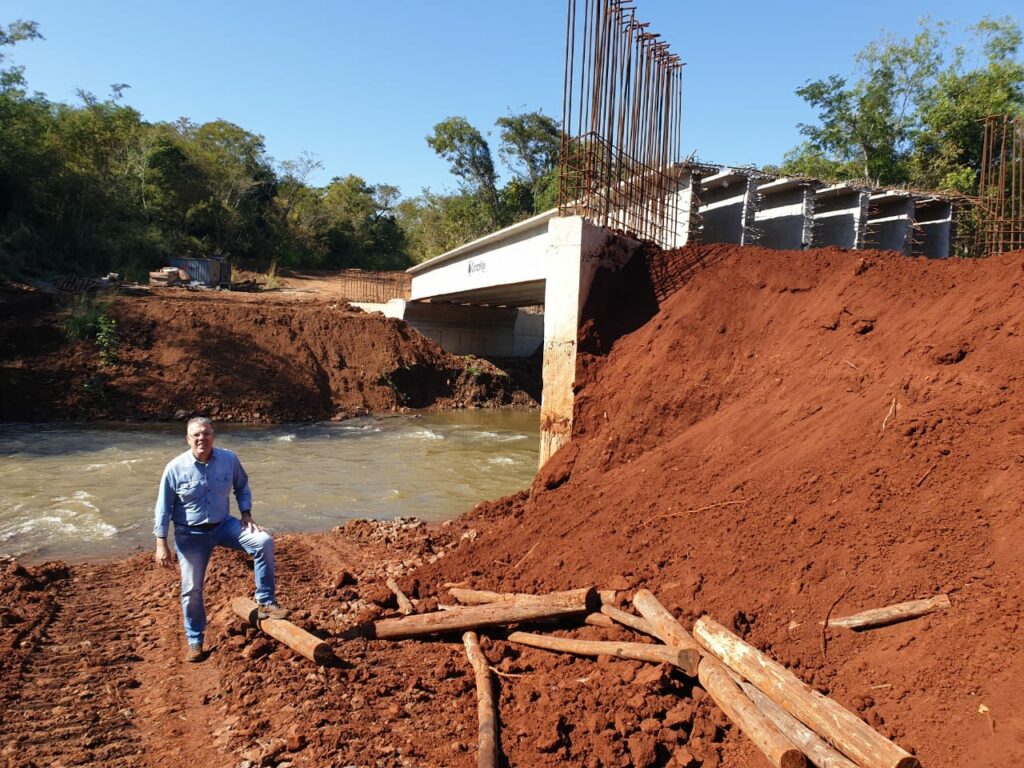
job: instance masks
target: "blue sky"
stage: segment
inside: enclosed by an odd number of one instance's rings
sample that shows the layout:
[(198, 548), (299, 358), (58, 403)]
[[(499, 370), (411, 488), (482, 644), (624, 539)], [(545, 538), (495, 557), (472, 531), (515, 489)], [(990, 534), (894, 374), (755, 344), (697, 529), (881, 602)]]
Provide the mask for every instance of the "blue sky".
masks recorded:
[[(46, 40), (23, 43), (10, 52), (9, 62), (25, 66), (29, 86), (56, 101), (74, 102), (79, 87), (104, 98), (114, 82), (130, 84), (124, 100), (151, 121), (226, 119), (265, 137), (268, 153), (279, 162), (310, 152), (325, 166), (310, 182), (323, 184), (334, 175), (358, 174), (370, 183), (395, 183), (409, 197), (427, 186), (437, 192), (456, 187), (454, 180), (423, 139), (438, 120), (460, 114), (490, 136), (497, 161), (495, 119), (508, 113), (539, 109), (561, 119), (566, 0), (361, 0), (269, 2), (262, 0), (131, 0), (0, 0), (0, 25), (20, 18), (37, 21)], [(649, 22), (684, 60), (683, 150), (711, 162), (765, 165), (801, 141), (796, 125), (815, 116), (793, 92), (807, 80), (851, 72), (854, 54), (885, 31), (910, 37), (923, 15), (967, 25), (985, 16), (1022, 18), (1021, 0), (977, 0), (973, 2), (865, 0), (859, 3), (636, 0), (638, 18)]]

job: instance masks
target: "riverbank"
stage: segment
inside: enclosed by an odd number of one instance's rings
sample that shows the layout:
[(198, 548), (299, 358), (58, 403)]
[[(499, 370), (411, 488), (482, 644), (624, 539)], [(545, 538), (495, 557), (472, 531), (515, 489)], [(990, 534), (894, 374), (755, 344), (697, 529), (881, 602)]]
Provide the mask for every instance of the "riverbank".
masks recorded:
[[(88, 305), (8, 288), (0, 292), (0, 421), (176, 420), (198, 414), (233, 423), (281, 423), (335, 419), (407, 409), (443, 409), (473, 407), (526, 407), (538, 405), (528, 390), (495, 365), (480, 358), (450, 355), (402, 322), (358, 310), (322, 291), (290, 290), (257, 294), (157, 288), (101, 295)], [(68, 341), (64, 329), (69, 317), (90, 311), (98, 306), (113, 335)]]

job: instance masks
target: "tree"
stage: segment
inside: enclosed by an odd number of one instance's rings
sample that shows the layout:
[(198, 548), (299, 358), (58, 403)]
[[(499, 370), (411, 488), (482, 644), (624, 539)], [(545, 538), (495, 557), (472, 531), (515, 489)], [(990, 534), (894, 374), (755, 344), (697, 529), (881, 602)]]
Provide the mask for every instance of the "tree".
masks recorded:
[(467, 191), (480, 198), (489, 211), (492, 227), (499, 227), (500, 211), (496, 173), (489, 145), (481, 133), (464, 118), (456, 116), (447, 118), (434, 126), (433, 133), (426, 138), (428, 145), (439, 155), (449, 161), (451, 172), (465, 183)]
[(535, 191), (543, 178), (557, 166), (561, 143), (561, 130), (558, 122), (538, 111), (498, 118), (496, 123), (500, 130), (501, 144), (499, 148), (499, 155), (505, 164)]
[(972, 27), (976, 46), (980, 43), (984, 64), (967, 70), (966, 63), (978, 58), (978, 51), (960, 47), (946, 51), (950, 24), (923, 20), (918, 34), (910, 40), (887, 36), (868, 45), (855, 59), (860, 77), (851, 85), (846, 78), (834, 74), (798, 88), (796, 93), (818, 110), (818, 124), (798, 126), (808, 141), (786, 154), (781, 171), (841, 179), (859, 178), (876, 184), (898, 184), (972, 191), (976, 186), (980, 164), (982, 128), (979, 120), (988, 114), (1019, 111), (1023, 103), (1024, 67), (1016, 58), (1021, 40), (1020, 26), (1008, 18), (994, 21), (986, 19)]

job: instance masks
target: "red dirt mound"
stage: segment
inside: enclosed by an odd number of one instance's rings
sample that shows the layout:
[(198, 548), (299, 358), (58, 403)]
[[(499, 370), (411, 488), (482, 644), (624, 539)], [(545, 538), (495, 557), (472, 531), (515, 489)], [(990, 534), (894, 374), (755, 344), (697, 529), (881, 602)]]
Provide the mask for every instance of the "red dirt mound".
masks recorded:
[[(466, 555), (446, 560), (436, 573), (419, 573), (422, 582), (470, 581), (481, 588), (539, 592), (589, 584), (649, 587), (689, 625), (704, 612), (733, 628), (918, 754), (926, 766), (1007, 765), (1024, 760), (1024, 704), (1017, 688), (1024, 671), (1021, 630), (1024, 439), (1019, 390), (1024, 384), (1024, 252), (984, 261), (928, 262), (885, 253), (830, 250), (799, 252), (702, 245), (651, 257), (616, 278), (646, 305), (652, 295), (662, 299), (654, 317), (627, 336), (614, 337), (643, 321), (599, 313), (584, 327), (573, 440), (539, 475), (529, 497), (504, 502), (500, 514), (481, 512), (472, 524), (489, 526)], [(557, 760), (508, 744), (511, 764), (587, 764), (610, 737), (628, 751), (629, 734), (587, 729), (585, 712), (602, 704), (595, 694), (560, 700), (565, 719), (576, 730)], [(940, 592), (949, 593), (953, 609), (924, 619), (858, 634), (832, 628), (823, 636), (819, 620)], [(752, 748), (732, 733), (721, 745), (689, 747), (694, 756), (751, 759)], [(665, 734), (658, 754), (671, 754), (676, 736)]]
[(60, 327), (61, 313), (38, 302), (29, 309), (22, 300), (0, 318), (0, 420), (109, 419), (171, 419), (198, 413), (224, 421), (258, 423), (342, 418), (403, 408), (530, 405), (533, 399), (513, 385), (511, 378), (486, 361), (451, 356), (403, 322), (351, 309), (346, 303), (314, 298), (301, 300), (241, 294), (159, 291), (154, 295), (121, 297), (106, 310), (116, 322), (118, 341), (113, 360), (104, 361), (93, 342), (65, 345)]

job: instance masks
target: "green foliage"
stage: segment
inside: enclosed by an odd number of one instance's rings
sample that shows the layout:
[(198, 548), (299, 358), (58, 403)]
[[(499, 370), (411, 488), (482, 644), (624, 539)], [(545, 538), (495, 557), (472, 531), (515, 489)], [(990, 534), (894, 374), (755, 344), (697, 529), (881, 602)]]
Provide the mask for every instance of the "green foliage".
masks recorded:
[(408, 236), (409, 252), (415, 261), (421, 261), (555, 206), (558, 194), (558, 158), (561, 142), (561, 131), (557, 122), (538, 111), (499, 118), (496, 122), (500, 131), (499, 156), (512, 172), (512, 178), (502, 187), (497, 187), (497, 176), (489, 145), (480, 132), (461, 117), (450, 117), (436, 125), (427, 142), (441, 157), (449, 161), (451, 173), (463, 181), (457, 194), (439, 195), (426, 190), (418, 197), (399, 206), (398, 216)]
[(81, 91), (76, 104), (53, 103), (40, 94), (29, 95), (23, 69), (9, 66), (4, 56), (13, 44), (42, 38), (35, 22), (18, 21), (0, 28), (0, 274), (23, 277), (118, 272), (130, 279), (140, 279), (173, 256), (208, 257), (293, 268), (400, 269), (553, 206), (557, 195), (557, 155), (561, 137), (557, 122), (537, 112), (502, 117), (498, 121), (500, 158), (512, 169), (509, 181), (501, 186), (486, 137), (463, 118), (453, 116), (435, 125), (427, 143), (448, 162), (461, 185), (455, 194), (435, 194), (426, 189), (417, 197), (401, 201), (397, 186), (370, 183), (355, 175), (336, 176), (323, 188), (308, 183), (321, 164), (309, 155), (274, 164), (260, 135), (221, 119), (198, 125), (185, 118), (171, 123), (150, 123), (124, 101), (128, 85), (116, 84), (105, 98)]
[(799, 126), (808, 141), (786, 154), (781, 172), (837, 179), (861, 179), (875, 183), (945, 189), (969, 193), (976, 190), (982, 147), (982, 118), (990, 114), (1019, 113), (1024, 109), (1024, 64), (1017, 58), (1021, 43), (1020, 24), (1007, 18), (996, 20), (986, 19), (970, 28), (974, 47), (948, 47), (949, 23), (922, 20), (919, 33), (910, 40), (887, 36), (868, 45), (856, 58), (859, 77), (852, 83), (837, 74), (805, 84), (795, 92), (818, 111), (818, 124)]
[(538, 111), (498, 118), (496, 123), (500, 130), (501, 143), (499, 155), (505, 164), (521, 179), (526, 181), (535, 195), (540, 181), (557, 166), (561, 143), (561, 130), (558, 122)]
[(94, 342), (104, 365), (117, 364), (120, 341), (116, 320), (107, 314), (110, 303), (95, 299), (85, 294), (79, 294), (70, 303), (63, 324), (65, 339), (70, 343), (90, 340)]
[(107, 306), (103, 303), (97, 301), (86, 294), (79, 294), (73, 298), (68, 307), (67, 312), (62, 324), (65, 339), (70, 343), (91, 339), (95, 337), (100, 327), (100, 319), (105, 317)]
[(95, 338), (96, 345), (102, 362), (106, 365), (117, 364), (120, 339), (117, 329), (116, 320), (104, 314), (99, 317)]
[(277, 262), (273, 260), (263, 277), (263, 290), (272, 290), (278, 288), (280, 284), (277, 268)]

